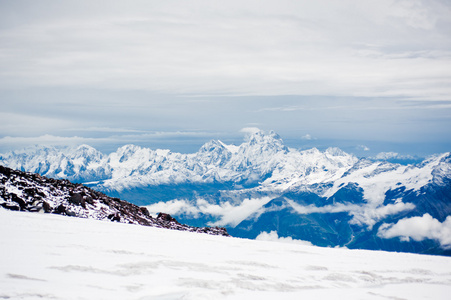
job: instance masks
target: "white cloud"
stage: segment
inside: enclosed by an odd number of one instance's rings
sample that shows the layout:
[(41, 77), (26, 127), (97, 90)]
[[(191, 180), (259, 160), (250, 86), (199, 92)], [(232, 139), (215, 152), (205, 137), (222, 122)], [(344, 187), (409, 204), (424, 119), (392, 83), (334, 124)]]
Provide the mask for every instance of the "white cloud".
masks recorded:
[(146, 133), (146, 131), (134, 129), (121, 128), (107, 127), (87, 127), (85, 128), (82, 127), (78, 128), (71, 128), (67, 130), (74, 131), (78, 131), (97, 132), (107, 132), (120, 133)]
[(300, 138), (303, 140), (313, 140), (313, 137), (309, 134), (307, 134), (303, 136)]
[[(299, 143), (300, 131), (294, 128), (306, 128), (324, 141), (334, 139), (353, 141), (419, 141), (431, 145), (440, 143), (447, 138), (449, 124), (451, 64), (450, 6), (443, 1), (415, 1), (415, 5), (401, 1), (383, 0), (366, 3), (356, 0), (282, 1), (224, 1), (214, 4), (208, 1), (135, 1), (126, 4), (122, 1), (110, 0), (107, 7), (94, 1), (57, 1), (42, 3), (25, 1), (10, 1), (0, 8), (0, 96), (2, 107), (0, 115), (0, 136), (82, 136), (107, 138), (107, 132), (126, 133), (145, 131), (208, 130), (226, 132), (236, 138), (239, 128), (261, 124), (261, 128), (272, 129)], [(135, 142), (125, 139), (122, 144)], [(443, 151), (434, 149), (431, 153)]]
[(198, 208), (192, 205), (186, 200), (172, 200), (165, 202), (160, 202), (146, 206), (146, 207), (150, 213), (155, 215), (161, 212), (163, 213), (167, 213), (171, 215), (177, 215), (182, 213), (190, 216), (197, 217), (200, 211)]
[(62, 146), (66, 146), (70, 145), (73, 146), (83, 144), (95, 144), (101, 142), (109, 142), (112, 140), (108, 138), (88, 138), (76, 136), (69, 137), (65, 137), (57, 136), (47, 134), (42, 136), (30, 137), (15, 137), (7, 136), (0, 138), (0, 148), (7, 150), (8, 147), (15, 148), (26, 147), (32, 145)]
[(261, 208), (273, 198), (267, 197), (263, 197), (261, 198), (244, 199), (239, 205), (233, 205), (229, 202), (225, 202), (218, 204), (212, 204), (201, 198), (197, 199), (195, 203), (184, 200), (173, 200), (166, 202), (160, 202), (147, 206), (149, 212), (155, 214), (159, 212), (163, 212), (175, 215), (183, 213), (197, 217), (200, 213), (206, 215), (214, 216), (219, 218), (218, 221), (208, 224), (210, 226), (230, 226), (234, 227), (244, 220), (250, 217), (256, 217), (263, 212)]
[(360, 225), (366, 225), (370, 229), (380, 220), (390, 215), (395, 215), (401, 212), (413, 210), (415, 207), (415, 205), (411, 203), (398, 202), (394, 204), (383, 205), (375, 208), (370, 205), (365, 205), (356, 209), (351, 210), (350, 214), (354, 216), (350, 223)]
[(399, 153), (393, 152), (379, 152), (375, 157), (376, 159), (385, 160), (390, 159), (397, 158), (399, 157)]
[(209, 225), (216, 226), (223, 226), (228, 225), (234, 227), (244, 220), (248, 218), (254, 214), (254, 217), (258, 216), (261, 212), (261, 208), (270, 201), (273, 199), (269, 197), (263, 197), (261, 198), (256, 198), (246, 199), (242, 201), (239, 205), (233, 205), (228, 202), (221, 203), (220, 205), (213, 205), (208, 203), (204, 200), (198, 200), (198, 205), (201, 212), (212, 215), (218, 216), (222, 219)]
[(437, 240), (444, 249), (451, 249), (451, 216), (448, 216), (443, 223), (442, 223), (428, 214), (425, 214), (421, 217), (415, 217), (402, 219), (395, 224), (382, 224), (378, 231), (378, 236), (386, 239), (398, 237), (403, 241), (408, 241), (412, 239), (416, 241), (421, 241), (427, 239)]
[(300, 240), (294, 239), (291, 237), (279, 237), (276, 231), (272, 231), (268, 233), (266, 232), (261, 232), (256, 238), (256, 240), (267, 241), (271, 241), (287, 243), (299, 244), (311, 246), (312, 244), (311, 242), (307, 241)]
[(350, 0), (346, 1), (279, 1), (276, 5), (270, 1), (249, 2), (229, 1), (213, 4), (201, 1), (188, 4), (182, 1), (134, 2), (127, 6), (112, 0), (107, 7), (81, 2), (46, 4), (34, 13), (32, 8), (22, 16), (24, 23), (8, 17), (16, 12), (5, 7), (0, 15), (6, 25), (1, 28), (0, 42), (3, 58), (0, 62), (0, 83), (4, 87), (43, 86), (86, 86), (117, 89), (141, 89), (179, 93), (245, 95), (296, 95), (401, 96), (419, 99), (434, 99), (449, 100), (450, 89), (448, 84), (451, 74), (449, 49), (451, 42), (448, 31), (450, 6), (437, 1), (417, 1), (415, 5), (405, 1), (380, 0), (369, 4)]
[(398, 202), (394, 204), (383, 205), (376, 207), (370, 204), (364, 205), (359, 205), (343, 203), (339, 203), (331, 205), (327, 205), (319, 207), (313, 205), (303, 206), (298, 204), (292, 200), (286, 199), (288, 203), (294, 210), (296, 212), (300, 214), (325, 213), (335, 213), (346, 212), (353, 217), (350, 222), (362, 226), (367, 226), (370, 230), (376, 223), (376, 222), (390, 215), (394, 215), (400, 212), (414, 209), (416, 207), (411, 203)]
[(240, 130), (240, 132), (247, 134), (254, 134), (261, 131), (259, 128), (255, 127), (245, 127)]
[(197, 132), (191, 131), (145, 131), (109, 128), (88, 128), (86, 129), (76, 129), (81, 132), (86, 131), (96, 131), (110, 133), (117, 133), (112, 135), (105, 135), (101, 137), (67, 136), (62, 136), (47, 134), (36, 136), (5, 136), (0, 138), (0, 151), (3, 152), (20, 149), (34, 145), (59, 146), (76, 146), (82, 144), (87, 144), (91, 146), (101, 148), (105, 145), (114, 145), (119, 148), (125, 144), (135, 143), (139, 144), (144, 143), (148, 144), (156, 141), (176, 139), (183, 141), (183, 139), (209, 138), (213, 134), (201, 131)]
[(286, 199), (289, 204), (297, 213), (301, 214), (324, 213), (330, 213), (349, 212), (351, 211), (360, 209), (360, 206), (349, 204), (345, 204), (339, 203), (332, 205), (327, 205), (319, 207), (318, 207), (314, 205), (303, 206), (299, 204), (298, 204), (292, 200)]
[(370, 148), (364, 145), (358, 145), (356, 148), (357, 150), (370, 151)]
[(411, 159), (415, 159), (415, 157), (411, 155), (400, 155), (399, 153), (395, 152), (379, 152), (374, 158), (374, 159), (379, 160), (384, 160), (397, 159), (404, 160)]

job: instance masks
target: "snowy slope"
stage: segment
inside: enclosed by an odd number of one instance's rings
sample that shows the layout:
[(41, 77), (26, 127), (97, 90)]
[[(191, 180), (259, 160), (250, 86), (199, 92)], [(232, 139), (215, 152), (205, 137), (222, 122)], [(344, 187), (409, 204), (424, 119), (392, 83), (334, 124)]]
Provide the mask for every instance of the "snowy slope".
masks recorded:
[(181, 224), (169, 215), (160, 212), (156, 218), (152, 217), (146, 208), (138, 206), (116, 198), (112, 198), (79, 184), (74, 184), (66, 180), (58, 180), (44, 177), (37, 174), (23, 172), (0, 166), (0, 209), (44, 213), (50, 213), (82, 218), (114, 221), (124, 223), (141, 225), (211, 234), (228, 235), (224, 228), (199, 228)]
[(0, 298), (5, 299), (266, 299), (426, 299), (448, 299), (451, 292), (451, 259), (447, 257), (314, 247), (294, 242), (288, 243), (249, 240), (206, 235), (141, 226), (65, 217), (57, 215), (38, 214), (0, 210), (0, 235), (3, 243), (0, 249)]

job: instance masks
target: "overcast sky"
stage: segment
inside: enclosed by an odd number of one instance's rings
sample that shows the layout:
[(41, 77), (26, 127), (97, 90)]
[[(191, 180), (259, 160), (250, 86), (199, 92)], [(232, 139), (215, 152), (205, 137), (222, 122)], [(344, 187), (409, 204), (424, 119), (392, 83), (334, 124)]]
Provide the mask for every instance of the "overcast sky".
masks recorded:
[(192, 152), (211, 138), (237, 143), (243, 138), (242, 128), (255, 127), (278, 132), (290, 147), (337, 146), (360, 155), (388, 151), (424, 155), (451, 150), (451, 2), (447, 0), (369, 1), (348, 0), (334, 1), (47, 1), (0, 1), (0, 153), (34, 144), (90, 144), (107, 153), (129, 142), (152, 148), (168, 148), (175, 151)]

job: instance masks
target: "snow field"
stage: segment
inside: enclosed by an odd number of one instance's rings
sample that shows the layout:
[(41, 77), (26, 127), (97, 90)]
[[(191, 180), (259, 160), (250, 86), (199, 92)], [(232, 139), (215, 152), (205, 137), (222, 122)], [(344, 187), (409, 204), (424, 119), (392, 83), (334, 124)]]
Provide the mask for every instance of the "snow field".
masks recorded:
[(66, 217), (56, 215), (38, 214), (0, 210), (0, 234), (2, 242), (0, 249), (0, 299), (214, 299), (272, 299), (277, 296), (286, 299), (324, 299), (333, 297), (339, 299), (447, 299), (451, 293), (451, 258), (445, 257), (373, 251), (323, 248), (292, 243), (247, 240), (140, 226)]

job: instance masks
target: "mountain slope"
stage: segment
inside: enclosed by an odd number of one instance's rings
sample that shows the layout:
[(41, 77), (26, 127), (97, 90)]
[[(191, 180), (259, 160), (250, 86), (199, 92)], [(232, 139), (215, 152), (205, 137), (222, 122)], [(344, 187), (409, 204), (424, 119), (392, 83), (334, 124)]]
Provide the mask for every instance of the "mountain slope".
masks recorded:
[(365, 299), (374, 300), (397, 299), (448, 299), (451, 292), (451, 258), (445, 257), (373, 251), (323, 248), (303, 245), (294, 240), (289, 243), (240, 239), (178, 231), (77, 218), (69, 218), (51, 214), (37, 214), (14, 212), (0, 209), (0, 233), (2, 245), (0, 249), (0, 299), (143, 299), (294, 299)]
[(116, 198), (112, 198), (91, 189), (80, 184), (74, 184), (66, 180), (57, 180), (44, 177), (37, 174), (27, 173), (0, 166), (0, 207), (11, 210), (22, 211), (51, 213), (91, 219), (116, 221), (122, 223), (126, 223), (188, 231), (202, 232), (213, 234), (228, 235), (225, 229), (221, 228), (197, 228), (181, 224), (167, 214), (159, 214), (156, 219), (151, 216), (146, 208), (137, 206), (122, 200)]

